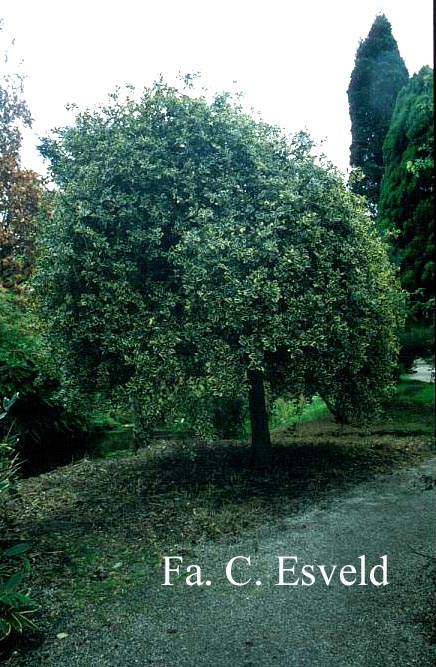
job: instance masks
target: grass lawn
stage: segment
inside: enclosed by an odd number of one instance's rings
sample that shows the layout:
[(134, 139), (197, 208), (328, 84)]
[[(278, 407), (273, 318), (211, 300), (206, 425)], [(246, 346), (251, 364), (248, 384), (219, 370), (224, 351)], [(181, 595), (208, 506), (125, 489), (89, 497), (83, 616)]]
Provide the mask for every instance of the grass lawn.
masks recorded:
[(31, 584), (33, 596), (41, 605), (40, 627), (44, 629), (58, 618), (106, 598), (115, 596), (131, 585), (145, 581), (161, 563), (163, 554), (195, 554), (199, 544), (206, 540), (232, 536), (266, 521), (276, 521), (313, 504), (324, 505), (357, 482), (401, 466), (413, 466), (432, 454), (434, 423), (434, 385), (403, 379), (391, 401), (386, 405), (380, 418), (370, 424), (344, 427), (336, 425), (318, 398), (301, 415), (289, 414), (282, 404), (273, 435), (273, 462), (267, 470), (256, 470), (249, 466), (249, 443), (231, 441), (211, 443), (173, 442), (162, 441), (135, 456), (126, 451), (117, 453), (120, 458), (85, 460), (18, 483), (18, 493), (7, 501), (6, 513), (11, 519), (11, 539), (29, 541), (34, 568)]

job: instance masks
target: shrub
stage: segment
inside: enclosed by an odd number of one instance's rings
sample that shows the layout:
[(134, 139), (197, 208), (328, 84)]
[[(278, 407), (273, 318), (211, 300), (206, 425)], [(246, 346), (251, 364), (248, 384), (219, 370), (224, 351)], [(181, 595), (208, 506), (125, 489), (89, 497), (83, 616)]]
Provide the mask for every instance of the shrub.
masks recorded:
[[(23, 296), (8, 290), (0, 290), (0, 395), (10, 395), (20, 389), (20, 400), (13, 407), (11, 415), (14, 419), (14, 431), (19, 441), (15, 450), (20, 460), (20, 470), (22, 474), (30, 474), (43, 471), (65, 463), (83, 455), (87, 449), (88, 421), (85, 416), (73, 414), (63, 407), (59, 394), (60, 383), (45, 346), (38, 322), (30, 304)], [(6, 431), (0, 427), (0, 439), (6, 435)]]
[(244, 402), (241, 398), (216, 398), (213, 405), (213, 423), (215, 432), (219, 438), (224, 439), (239, 438), (243, 436), (243, 427), (246, 409)]
[(0, 551), (0, 642), (14, 632), (22, 633), (25, 628), (37, 628), (36, 624), (31, 618), (37, 610), (37, 606), (26, 592), (24, 586), (25, 577), (30, 573), (31, 569), (29, 561), (24, 555), (28, 548), (27, 544), (21, 543)]
[[(5, 546), (0, 543), (0, 642), (14, 632), (22, 633), (25, 628), (36, 628), (35, 624), (31, 617), (36, 612), (36, 606), (25, 590), (24, 585), (25, 578), (31, 571), (29, 560), (24, 556), (29, 546), (23, 543)], [(0, 444), (0, 525), (3, 536), (7, 522), (4, 510), (4, 500), (11, 491), (17, 471), (17, 462), (13, 446), (10, 440), (2, 440)], [(4, 411), (0, 414), (0, 419), (6, 417), (8, 410), (16, 401), (19, 394), (15, 394), (10, 400), (5, 398), (3, 402)]]

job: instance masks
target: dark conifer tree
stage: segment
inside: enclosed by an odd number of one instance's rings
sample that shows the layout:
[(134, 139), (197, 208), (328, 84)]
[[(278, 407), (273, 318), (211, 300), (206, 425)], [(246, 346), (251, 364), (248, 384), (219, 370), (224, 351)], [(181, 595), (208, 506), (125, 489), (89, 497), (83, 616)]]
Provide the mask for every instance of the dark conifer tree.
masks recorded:
[(408, 72), (392, 33), (391, 26), (385, 15), (378, 15), (375, 20), (366, 39), (360, 43), (356, 53), (355, 64), (351, 77), (348, 94), (352, 136), (352, 143), (350, 149), (350, 165), (354, 168), (350, 180), (351, 186), (354, 191), (367, 197), (371, 208), (375, 213), (380, 191), (380, 186), (384, 170), (383, 161), (383, 145), (389, 126), (398, 93), (408, 80)]
[(381, 227), (393, 233), (391, 237), (394, 257), (400, 267), (402, 286), (409, 292), (412, 321), (423, 323), (431, 322), (434, 305), (434, 108), (433, 96), (434, 92), (433, 73), (431, 67), (423, 67), (418, 74), (414, 75), (399, 94), (389, 130), (384, 143), (385, 173), (383, 177), (379, 205), (379, 218)]

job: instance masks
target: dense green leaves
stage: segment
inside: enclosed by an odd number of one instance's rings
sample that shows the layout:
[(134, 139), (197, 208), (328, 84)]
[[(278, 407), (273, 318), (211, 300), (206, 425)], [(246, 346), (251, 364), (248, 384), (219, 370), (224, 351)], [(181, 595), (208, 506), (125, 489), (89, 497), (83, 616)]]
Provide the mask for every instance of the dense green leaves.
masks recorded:
[[(13, 487), (18, 468), (13, 445), (4, 438), (0, 438), (0, 642), (8, 636), (12, 631), (21, 632), (26, 628), (36, 628), (31, 616), (36, 612), (36, 605), (24, 590), (24, 581), (31, 569), (29, 560), (24, 556), (29, 548), (29, 544), (19, 543), (4, 547), (8, 542), (5, 529), (9, 523), (5, 514), (5, 500)], [(10, 399), (3, 397), (3, 405), (4, 411), (0, 415), (0, 419), (4, 419), (18, 397), (17, 393)]]
[[(4, 399), (0, 409), (0, 419), (8, 408), (14, 423), (14, 433), (18, 441), (14, 449), (22, 463), (22, 471), (27, 472), (50, 468), (57, 463), (68, 462), (76, 455), (82, 454), (86, 445), (86, 420), (76, 412), (67, 412), (62, 405), (57, 371), (44, 344), (39, 324), (29, 301), (22, 293), (18, 295), (12, 290), (0, 289), (0, 396), (12, 398)], [(7, 435), (10, 427), (6, 420), (0, 420), (0, 440)], [(19, 391), (19, 399), (16, 403), (12, 400)]]
[(247, 393), (247, 371), (260, 371), (273, 395), (321, 392), (339, 419), (361, 416), (379, 400), (388, 385), (395, 354), (399, 298), (386, 253), (358, 199), (349, 193), (335, 170), (319, 167), (311, 155), (311, 142), (304, 133), (289, 140), (275, 128), (255, 121), (225, 96), (195, 98), (159, 83), (146, 91), (140, 101), (113, 99), (104, 110), (79, 115), (74, 127), (62, 129), (54, 139), (45, 141), (41, 151), (50, 160), (53, 177), (60, 187), (54, 214), (45, 232), (36, 287), (55, 353), (71, 391), (92, 396), (97, 391), (129, 396), (145, 431), (164, 413), (185, 414), (205, 428), (203, 407), (210, 404), (210, 397), (239, 397)]
[(352, 173), (351, 182), (354, 191), (367, 197), (369, 203), (374, 211), (378, 201), (383, 173), (383, 145), (389, 126), (398, 93), (408, 80), (408, 73), (391, 30), (391, 26), (385, 15), (378, 15), (375, 20), (366, 39), (361, 42), (356, 53), (355, 66), (351, 76), (348, 93), (352, 135), (352, 143), (350, 149), (350, 165), (358, 170)]
[(434, 101), (433, 71), (427, 66), (414, 75), (398, 97), (390, 128), (384, 144), (386, 168), (382, 183), (379, 218), (381, 226), (390, 233), (395, 258), (400, 267), (402, 285), (411, 295), (411, 315), (413, 320), (427, 324), (432, 321), (434, 310)]

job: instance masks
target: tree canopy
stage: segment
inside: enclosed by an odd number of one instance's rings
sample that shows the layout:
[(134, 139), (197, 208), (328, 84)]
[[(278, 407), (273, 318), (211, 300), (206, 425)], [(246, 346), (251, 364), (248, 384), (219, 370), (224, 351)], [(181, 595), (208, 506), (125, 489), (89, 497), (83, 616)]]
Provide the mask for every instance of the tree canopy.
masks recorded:
[(379, 216), (382, 227), (391, 232), (391, 236), (394, 255), (400, 267), (402, 285), (410, 294), (412, 319), (429, 324), (432, 320), (434, 312), (434, 97), (433, 71), (430, 67), (424, 67), (413, 76), (406, 87), (399, 94), (389, 130), (384, 143), (384, 155), (386, 168), (382, 183)]
[[(22, 95), (22, 78), (16, 73), (9, 74), (4, 71), (0, 75), (0, 287), (11, 287), (28, 278), (34, 263), (34, 242), (35, 232), (33, 222), (42, 197), (42, 190), (37, 174), (30, 170), (22, 169), (20, 164), (21, 128), (32, 125), (30, 114)], [(3, 65), (8, 61), (5, 54)]]
[(385, 15), (377, 15), (368, 35), (359, 45), (356, 53), (355, 62), (348, 90), (349, 107), (351, 123), (352, 141), (350, 149), (350, 166), (361, 171), (352, 172), (351, 182), (354, 192), (365, 195), (373, 211), (377, 205), (384, 168), (383, 157), (383, 145), (389, 126), (398, 93), (408, 81), (408, 72), (392, 33), (391, 25)]
[(389, 387), (396, 351), (396, 332), (400, 319), (400, 299), (385, 249), (359, 199), (349, 193), (336, 171), (317, 165), (309, 138), (302, 133), (289, 140), (276, 128), (255, 120), (224, 94), (209, 100), (158, 83), (146, 90), (139, 102), (114, 95), (108, 105), (98, 111), (79, 113), (75, 126), (60, 130), (54, 138), (43, 141), (42, 154), (50, 160), (52, 175), (59, 187), (54, 214), (45, 229), (36, 283), (38, 298), (63, 375), (82, 395), (100, 391), (129, 395), (144, 431), (165, 412), (189, 414), (192, 420), (202, 420), (209, 397), (249, 395), (255, 450), (264, 452), (270, 443), (265, 418), (264, 384), (271, 395), (310, 396), (318, 390), (338, 418), (344, 421), (370, 413)]

